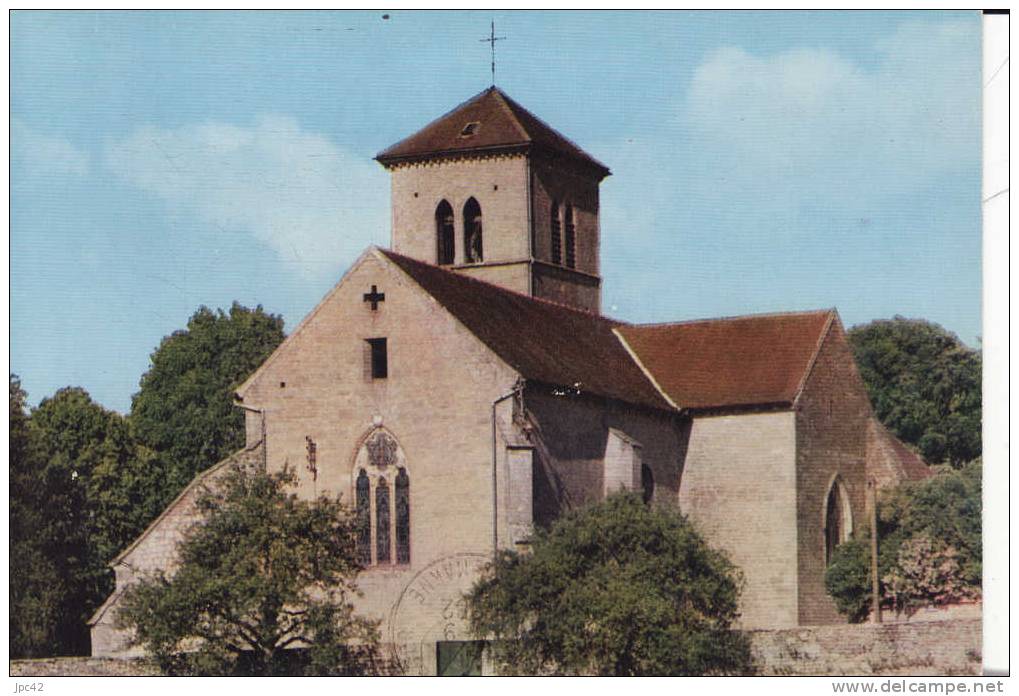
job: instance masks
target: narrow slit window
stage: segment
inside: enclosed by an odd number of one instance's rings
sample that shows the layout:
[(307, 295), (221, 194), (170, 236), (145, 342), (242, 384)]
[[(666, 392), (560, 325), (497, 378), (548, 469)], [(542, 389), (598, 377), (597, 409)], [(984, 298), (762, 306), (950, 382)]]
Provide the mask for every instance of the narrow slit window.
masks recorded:
[(379, 478), (376, 490), (376, 563), (389, 563), (391, 559), (390, 542), (390, 502), (389, 489), (385, 478)]
[(551, 228), (551, 252), (550, 257), (551, 263), (558, 265), (562, 264), (562, 229), (560, 207), (557, 201), (552, 202), (550, 226)]
[(384, 379), (388, 377), (388, 369), (387, 338), (377, 338), (365, 339), (369, 349), (370, 375), (372, 379)]
[(576, 233), (574, 219), (574, 213), (572, 205), (567, 205), (565, 209), (565, 265), (569, 268), (576, 268)]

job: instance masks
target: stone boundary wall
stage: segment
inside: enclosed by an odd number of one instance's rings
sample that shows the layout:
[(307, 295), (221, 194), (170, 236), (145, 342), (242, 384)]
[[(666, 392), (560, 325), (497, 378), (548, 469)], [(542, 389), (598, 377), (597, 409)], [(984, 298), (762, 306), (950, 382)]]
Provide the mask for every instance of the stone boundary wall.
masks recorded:
[(762, 675), (980, 675), (981, 669), (982, 622), (980, 618), (900, 623), (851, 624), (805, 627), (791, 629), (750, 631), (752, 649)]
[[(762, 675), (771, 676), (910, 675), (980, 675), (981, 669), (982, 621), (965, 619), (900, 623), (816, 626), (790, 629), (750, 631), (753, 652)], [(10, 661), (10, 676), (146, 676), (159, 674), (154, 665), (143, 659), (67, 657), (58, 658)]]

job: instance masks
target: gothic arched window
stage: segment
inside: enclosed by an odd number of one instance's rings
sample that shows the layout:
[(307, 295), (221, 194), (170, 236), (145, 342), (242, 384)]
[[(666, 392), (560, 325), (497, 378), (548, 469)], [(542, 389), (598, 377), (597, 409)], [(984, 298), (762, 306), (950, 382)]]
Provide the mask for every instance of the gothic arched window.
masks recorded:
[(847, 492), (839, 477), (835, 477), (830, 486), (825, 505), (824, 515), (825, 559), (826, 563), (830, 563), (835, 549), (842, 543), (848, 540), (852, 529), (852, 515)]
[(454, 218), (452, 206), (445, 200), (441, 200), (435, 211), (437, 247), (437, 264), (442, 265), (454, 264), (455, 245), (454, 238)]
[(573, 206), (568, 203), (565, 208), (565, 265), (570, 268), (576, 268), (576, 237)]
[(558, 201), (552, 201), (550, 225), (551, 231), (550, 241), (551, 243), (551, 263), (558, 265), (562, 263), (562, 231), (560, 207)]
[(376, 564), (410, 564), (410, 482), (404, 453), (394, 437), (386, 430), (379, 427), (369, 433), (356, 455), (353, 470), (356, 474), (352, 482), (356, 512), (355, 522), (358, 560), (365, 566)]
[(409, 480), (406, 469), (401, 467), (395, 480), (395, 507), (396, 563), (405, 564), (410, 562), (410, 513)]
[(482, 213), (479, 203), (472, 196), (464, 205), (463, 214), (465, 261), (469, 263), (483, 262), (483, 236)]
[(384, 477), (379, 479), (376, 485), (376, 563), (389, 563), (391, 559), (390, 528), (390, 501), (388, 485)]
[(361, 563), (366, 566), (371, 564), (371, 526), (370, 503), (370, 483), (367, 473), (364, 469), (360, 469), (356, 483), (356, 537), (358, 558)]

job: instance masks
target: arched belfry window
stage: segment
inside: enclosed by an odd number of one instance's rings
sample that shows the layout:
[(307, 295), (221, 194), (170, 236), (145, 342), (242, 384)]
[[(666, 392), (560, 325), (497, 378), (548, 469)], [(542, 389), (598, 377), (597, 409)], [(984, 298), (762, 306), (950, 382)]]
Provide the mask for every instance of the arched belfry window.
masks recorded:
[(472, 197), (464, 204), (463, 215), (465, 259), (467, 263), (483, 262), (483, 236), (482, 213), (479, 203)]
[(576, 235), (573, 205), (567, 204), (565, 208), (565, 265), (570, 268), (576, 268)]
[(445, 200), (441, 200), (435, 211), (437, 248), (437, 264), (442, 265), (454, 264), (455, 245), (454, 238), (454, 216), (452, 206)]
[(406, 564), (410, 563), (410, 479), (406, 459), (402, 449), (391, 433), (381, 426), (370, 431), (355, 455), (353, 485), (356, 510), (356, 525), (358, 557), (363, 565)]
[(824, 513), (825, 561), (830, 564), (835, 550), (839, 545), (848, 540), (852, 532), (852, 514), (848, 494), (840, 478), (836, 476), (831, 482), (826, 499)]
[(550, 259), (551, 263), (558, 265), (562, 263), (562, 225), (559, 201), (552, 201), (550, 220), (550, 228), (551, 232), (550, 237), (551, 250)]

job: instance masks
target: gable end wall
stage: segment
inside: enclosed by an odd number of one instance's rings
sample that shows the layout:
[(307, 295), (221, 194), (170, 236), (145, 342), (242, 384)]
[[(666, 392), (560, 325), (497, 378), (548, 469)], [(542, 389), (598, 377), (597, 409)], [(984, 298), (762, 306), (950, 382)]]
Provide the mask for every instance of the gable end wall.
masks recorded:
[(825, 559), (824, 512), (830, 482), (838, 474), (849, 494), (854, 530), (859, 533), (867, 523), (865, 508), (866, 486), (866, 444), (870, 407), (866, 391), (857, 371), (853, 356), (840, 322), (836, 318), (823, 342), (799, 399), (796, 414), (797, 465), (797, 508), (799, 585), (799, 621), (803, 624), (818, 624), (843, 622), (824, 586)]

